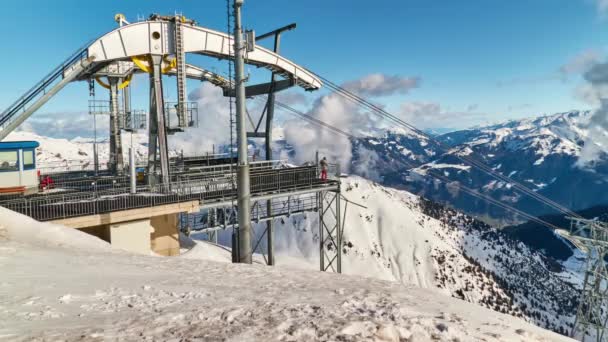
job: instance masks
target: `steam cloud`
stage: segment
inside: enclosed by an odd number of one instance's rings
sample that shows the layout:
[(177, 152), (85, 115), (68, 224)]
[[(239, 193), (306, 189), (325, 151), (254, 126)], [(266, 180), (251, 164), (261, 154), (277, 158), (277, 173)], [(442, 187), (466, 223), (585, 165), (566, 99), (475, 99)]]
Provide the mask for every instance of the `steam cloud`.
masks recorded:
[[(348, 137), (343, 136), (314, 125), (302, 122), (301, 120), (289, 120), (284, 125), (284, 132), (287, 143), (294, 147), (296, 153), (294, 162), (301, 163), (314, 160), (315, 151), (319, 151), (319, 154), (328, 158), (331, 163), (339, 163), (343, 168), (347, 168), (350, 163), (352, 155), (351, 143)], [(335, 94), (329, 94), (316, 100), (312, 108), (307, 114), (312, 116), (344, 131), (351, 132), (360, 126), (366, 126), (367, 117), (358, 112), (355, 105), (341, 97)]]
[(226, 145), (230, 143), (230, 116), (229, 103), (226, 97), (224, 97), (221, 89), (209, 83), (203, 83), (199, 88), (189, 94), (189, 101), (194, 101), (198, 102), (199, 117), (198, 127), (188, 129), (181, 133), (171, 136), (169, 143), (171, 149), (182, 150), (185, 156), (199, 155), (212, 151), (213, 146)]
[(598, 63), (589, 68), (583, 75), (588, 84), (578, 92), (588, 101), (600, 106), (592, 115), (587, 125), (588, 133), (578, 163), (580, 165), (585, 165), (591, 163), (599, 158), (608, 151), (608, 63)]

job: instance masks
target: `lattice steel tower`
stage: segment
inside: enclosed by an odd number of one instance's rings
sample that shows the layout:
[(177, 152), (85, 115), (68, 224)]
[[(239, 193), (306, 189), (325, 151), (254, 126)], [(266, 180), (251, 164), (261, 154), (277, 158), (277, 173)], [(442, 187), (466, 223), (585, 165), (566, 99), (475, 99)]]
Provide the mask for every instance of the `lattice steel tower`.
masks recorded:
[(606, 260), (608, 260), (608, 224), (600, 221), (577, 218), (571, 218), (571, 239), (587, 256), (584, 282), (580, 302), (577, 310), (577, 314), (571, 336), (583, 340), (607, 341), (608, 337), (606, 333), (608, 321), (608, 270)]

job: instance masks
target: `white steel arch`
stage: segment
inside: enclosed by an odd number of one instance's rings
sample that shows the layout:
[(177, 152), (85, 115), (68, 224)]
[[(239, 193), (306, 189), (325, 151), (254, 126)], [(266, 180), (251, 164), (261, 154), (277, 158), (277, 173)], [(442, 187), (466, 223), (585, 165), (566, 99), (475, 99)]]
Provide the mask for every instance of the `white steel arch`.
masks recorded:
[[(94, 57), (94, 64), (118, 60), (126, 60), (143, 55), (171, 55), (175, 54), (174, 48), (172, 22), (161, 20), (150, 20), (122, 26), (100, 37), (87, 48), (89, 57)], [(233, 37), (225, 33), (198, 26), (183, 23), (183, 32), (184, 52), (210, 56), (223, 59), (233, 58), (232, 47)], [(317, 90), (322, 86), (322, 82), (309, 71), (293, 62), (262, 47), (256, 45), (255, 50), (247, 53), (245, 63), (267, 68), (284, 76), (295, 80), (297, 84), (307, 90)]]
[[(16, 128), (70, 82), (89, 79), (105, 68), (120, 61), (130, 61), (134, 58), (149, 55), (166, 56), (175, 54), (174, 30), (175, 21), (156, 18), (119, 27), (104, 35), (77, 51), (0, 114), (0, 141)], [(226, 59), (233, 58), (232, 47), (233, 37), (225, 33), (198, 26), (189, 22), (182, 22), (184, 52)], [(246, 54), (246, 63), (266, 68), (291, 80), (299, 86), (307, 90), (318, 90), (322, 85), (322, 81), (311, 72), (289, 60), (260, 46), (255, 46), (254, 50)], [(221, 82), (212, 75), (191, 65), (186, 65), (186, 76), (214, 81), (216, 85), (226, 87), (225, 82)]]

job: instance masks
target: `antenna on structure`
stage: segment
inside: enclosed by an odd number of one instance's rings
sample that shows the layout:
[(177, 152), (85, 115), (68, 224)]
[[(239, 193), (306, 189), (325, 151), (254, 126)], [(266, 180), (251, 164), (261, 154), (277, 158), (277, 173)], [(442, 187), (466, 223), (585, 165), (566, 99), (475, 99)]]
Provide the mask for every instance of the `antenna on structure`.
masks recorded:
[(125, 15), (121, 13), (117, 13), (114, 18), (115, 20), (121, 28), (123, 25), (127, 25), (130, 24), (126, 19)]
[(603, 341), (607, 337), (606, 333), (608, 322), (608, 269), (606, 260), (608, 260), (608, 223), (586, 219), (569, 217), (571, 224), (571, 234), (569, 238), (587, 255), (584, 282), (571, 337), (585, 339), (585, 337), (595, 337), (598, 342)]

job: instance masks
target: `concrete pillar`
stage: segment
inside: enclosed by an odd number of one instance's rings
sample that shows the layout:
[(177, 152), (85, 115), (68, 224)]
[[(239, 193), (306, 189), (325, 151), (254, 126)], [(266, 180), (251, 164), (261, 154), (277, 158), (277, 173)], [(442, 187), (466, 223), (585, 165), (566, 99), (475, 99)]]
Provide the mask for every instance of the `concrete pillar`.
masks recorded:
[(99, 225), (101, 226), (97, 226), (82, 228), (78, 229), (86, 233), (97, 237), (109, 243), (111, 243), (110, 227), (107, 225)]
[(137, 220), (139, 221), (124, 222), (110, 225), (110, 238), (112, 247), (136, 253), (149, 255), (151, 250), (151, 233), (153, 229), (150, 224), (150, 220)]
[(153, 230), (151, 234), (151, 249), (156, 253), (165, 256), (175, 256), (180, 254), (180, 250), (178, 226), (178, 214), (169, 214), (165, 215), (157, 216), (151, 218), (150, 222)]

